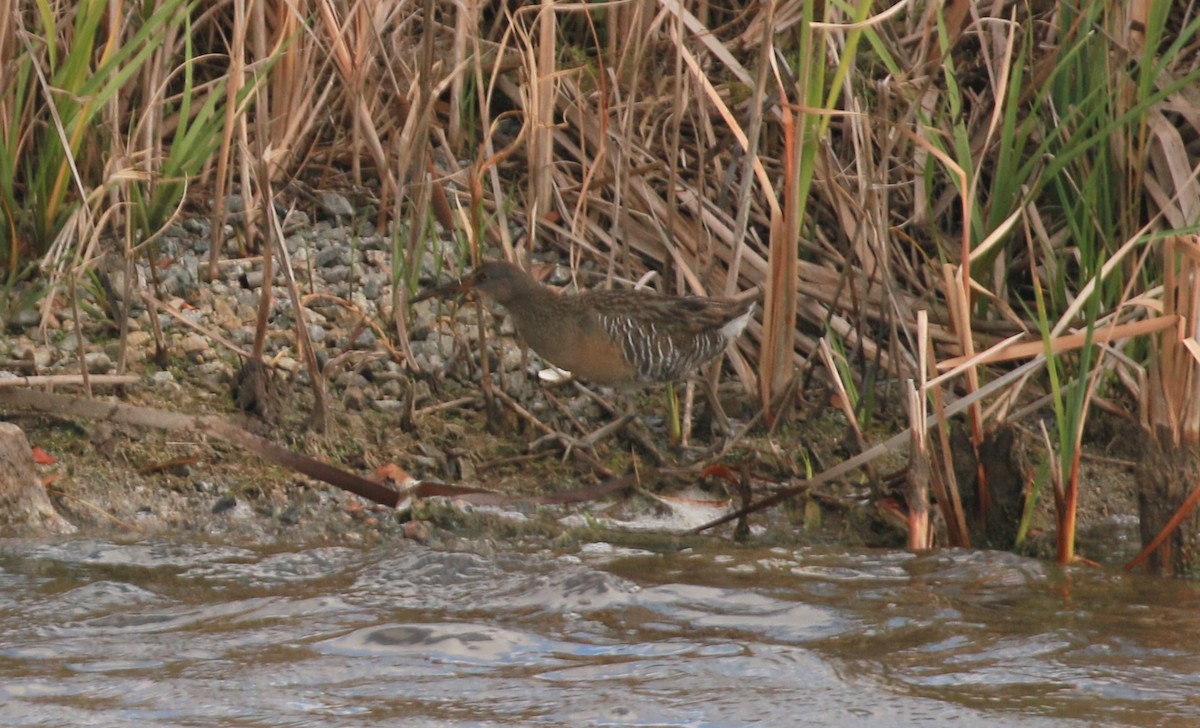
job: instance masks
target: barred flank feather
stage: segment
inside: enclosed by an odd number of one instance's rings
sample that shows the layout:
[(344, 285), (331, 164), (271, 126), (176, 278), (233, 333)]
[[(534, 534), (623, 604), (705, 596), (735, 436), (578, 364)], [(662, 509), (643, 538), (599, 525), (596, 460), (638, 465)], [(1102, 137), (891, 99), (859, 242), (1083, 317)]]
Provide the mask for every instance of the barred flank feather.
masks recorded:
[[(738, 308), (728, 307), (706, 321), (693, 321), (686, 327), (670, 326), (643, 312), (598, 310), (597, 314), (610, 339), (619, 344), (625, 357), (636, 368), (636, 381), (644, 383), (682, 379), (719, 354), (743, 331), (753, 310), (753, 303)], [(671, 301), (680, 304), (685, 313), (712, 312), (720, 302), (697, 298), (679, 299), (652, 297), (653, 302)]]

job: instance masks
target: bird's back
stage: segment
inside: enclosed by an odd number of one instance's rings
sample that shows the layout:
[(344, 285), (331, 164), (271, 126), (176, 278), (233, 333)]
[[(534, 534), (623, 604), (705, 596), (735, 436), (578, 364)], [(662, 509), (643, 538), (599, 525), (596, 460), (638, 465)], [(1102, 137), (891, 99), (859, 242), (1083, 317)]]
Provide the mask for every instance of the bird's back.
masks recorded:
[(639, 291), (592, 291), (582, 295), (595, 315), (597, 324), (620, 350), (633, 371), (635, 381), (641, 383), (678, 380), (687, 377), (703, 364), (720, 354), (745, 328), (753, 309), (753, 302), (734, 302), (698, 297), (672, 297)]

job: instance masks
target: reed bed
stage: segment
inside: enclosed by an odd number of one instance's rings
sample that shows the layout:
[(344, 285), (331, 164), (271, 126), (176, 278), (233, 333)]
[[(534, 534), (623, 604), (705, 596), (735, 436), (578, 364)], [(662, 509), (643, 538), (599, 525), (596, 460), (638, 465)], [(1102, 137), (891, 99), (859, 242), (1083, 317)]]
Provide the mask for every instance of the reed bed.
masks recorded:
[[(966, 408), (974, 449), (997, 427), (1030, 412), (1052, 410), (1055, 424), (1042, 435), (1066, 538), (1058, 556), (1069, 562), (1081, 432), (1091, 404), (1141, 396), (1150, 335), (1176, 323), (1160, 319), (1164, 264), (1159, 240), (1195, 235), (1200, 211), (1200, 19), (1193, 4), (1138, 2), (810, 3), (792, 0), (725, 6), (699, 1), (481, 4), (418, 0), (313, 0), (218, 3), (0, 0), (0, 263), (9, 289), (30, 278), (67, 290), (103, 255), (154, 257), (156, 235), (180, 216), (210, 216), (220, 237), (231, 194), (245, 200), (247, 241), (214, 240), (212, 266), (233, 247), (272, 240), (267, 202), (312, 206), (320, 190), (340, 190), (356, 203), (358, 216), (391, 233), (398, 305), (428, 258), (456, 270), (481, 257), (557, 256), (575, 266), (587, 260), (611, 281), (637, 281), (651, 270), (665, 292), (727, 295), (761, 287), (763, 310), (730, 360), (736, 377), (772, 422), (794, 406), (799, 376), (855, 394), (847, 412), (864, 421), (880, 415), (886, 402), (932, 408), (932, 477), (938, 493), (954, 487), (942, 403), (974, 394), (1017, 361), (1041, 360), (1008, 385)], [(943, 498), (944, 516), (965, 532), (961, 507)], [(917, 392), (877, 384), (922, 382)], [(450, 260), (442, 239), (462, 243)]]

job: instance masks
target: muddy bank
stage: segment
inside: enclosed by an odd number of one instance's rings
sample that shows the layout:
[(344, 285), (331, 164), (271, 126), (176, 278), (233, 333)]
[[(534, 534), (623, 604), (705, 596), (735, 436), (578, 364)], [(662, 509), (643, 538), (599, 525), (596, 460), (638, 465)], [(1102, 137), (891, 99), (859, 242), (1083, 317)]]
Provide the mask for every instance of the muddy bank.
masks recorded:
[[(511, 326), (499, 311), (481, 310), (489, 335), (488, 371), (500, 398), (489, 413), (480, 385), (483, 369), (476, 346), (480, 320), (477, 308), (430, 301), (417, 305), (403, 341), (395, 326), (390, 240), (365, 230), (322, 223), (297, 226), (287, 243), (304, 295), (306, 330), (328, 381), (330, 428), (321, 436), (307, 428), (313, 397), (293, 333), (298, 320), (282, 288), (271, 302), (268, 346), (274, 410), (247, 425), (274, 441), (365, 476), (390, 463), (417, 477), (514, 493), (544, 493), (583, 487), (635, 468), (660, 467), (640, 487), (604, 501), (568, 507), (496, 509), (417, 507), (417, 520), (372, 508), (356, 498), (273, 465), (224, 443), (106, 424), (0, 412), (25, 430), (31, 442), (57, 461), (41, 467), (52, 497), (69, 520), (85, 529), (142, 535), (168, 533), (259, 541), (369, 543), (384, 538), (559, 538), (580, 527), (609, 527), (608, 518), (666, 532), (705, 521), (706, 509), (738, 505), (745, 494), (727, 478), (703, 478), (699, 466), (716, 461), (747, 482), (755, 499), (854, 455), (842, 416), (825, 404), (830, 394), (813, 384), (796, 414), (769, 436), (758, 429), (717, 457), (727, 438), (713, 431), (702, 397), (688, 448), (669, 441), (664, 388), (653, 389), (629, 399), (641, 416), (635, 428), (589, 448), (576, 441), (619, 415), (627, 400), (606, 389), (590, 394), (571, 384), (547, 387), (537, 377), (542, 365), (513, 339)], [(66, 300), (55, 300), (45, 316), (17, 290), (5, 309), (6, 336), (0, 344), (0, 370), (16, 376), (78, 373), (81, 360), (91, 374), (112, 373), (121, 352), (114, 312), (130, 311), (126, 371), (139, 377), (137, 385), (97, 389), (97, 396), (178, 412), (237, 415), (232, 394), (242, 352), (252, 344), (262, 284), (257, 258), (226, 260), (219, 280), (209, 283), (199, 275), (208, 252), (206, 222), (189, 220), (164, 237), (161, 254), (174, 262), (158, 274), (160, 307), (140, 299), (123, 303), (121, 269), (113, 262), (101, 268), (101, 284), (84, 290), (79, 329)], [(856, 476), (822, 490), (823, 498), (799, 498), (751, 521), (753, 538), (768, 542), (823, 542), (891, 546), (903, 544), (902, 535), (875, 504), (880, 494)], [(1127, 540), (1137, 516), (1126, 461), (1118, 457), (1086, 459), (1081, 516), (1085, 555), (1104, 560)], [(736, 431), (753, 417), (754, 403), (735, 387), (725, 387), (720, 397)], [(151, 315), (163, 330), (167, 367), (158, 367)], [(877, 463), (876, 474), (898, 471), (903, 459)], [(881, 440), (904, 425), (897, 421), (878, 423)], [(567, 283), (566, 268), (552, 267), (549, 283)], [(1104, 534), (1093, 552), (1086, 545), (1088, 529)], [(144, 282), (152, 272), (142, 269), (135, 273)]]

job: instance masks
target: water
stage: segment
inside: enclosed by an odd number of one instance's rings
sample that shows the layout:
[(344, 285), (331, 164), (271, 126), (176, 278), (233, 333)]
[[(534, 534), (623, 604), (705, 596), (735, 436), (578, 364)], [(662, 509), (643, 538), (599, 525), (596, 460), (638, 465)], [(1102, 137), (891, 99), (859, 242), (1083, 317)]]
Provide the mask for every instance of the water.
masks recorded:
[(0, 543), (0, 713), (6, 726), (718, 725), (843, 726), (973, 726), (1200, 725), (1200, 601), (1192, 584), (1086, 569), (1067, 571), (1005, 554), (961, 551), (922, 556), (880, 551), (742, 550), (725, 543), (711, 552), (647, 553), (594, 544), (577, 554), (503, 553), (489, 557), (433, 551), (405, 542), (369, 549), (329, 547), (266, 551), (202, 543), (73, 541)]

